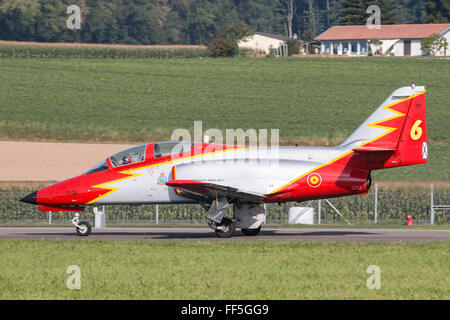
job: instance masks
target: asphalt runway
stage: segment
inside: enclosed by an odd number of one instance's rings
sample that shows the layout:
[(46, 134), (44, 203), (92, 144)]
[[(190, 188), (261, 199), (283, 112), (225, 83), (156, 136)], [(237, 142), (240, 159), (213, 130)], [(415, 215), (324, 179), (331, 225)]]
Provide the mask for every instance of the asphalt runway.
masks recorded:
[(91, 235), (87, 237), (81, 237), (76, 234), (74, 227), (0, 227), (0, 239), (48, 240), (80, 240), (84, 241), (95, 240), (114, 240), (129, 241), (138, 240), (161, 241), (173, 240), (208, 241), (314, 241), (381, 242), (407, 242), (450, 241), (450, 230), (416, 230), (394, 229), (352, 228), (344, 229), (320, 229), (268, 227), (262, 229), (258, 236), (244, 236), (240, 230), (236, 230), (233, 237), (224, 239), (216, 236), (213, 230), (207, 227), (113, 227), (98, 229), (93, 228)]

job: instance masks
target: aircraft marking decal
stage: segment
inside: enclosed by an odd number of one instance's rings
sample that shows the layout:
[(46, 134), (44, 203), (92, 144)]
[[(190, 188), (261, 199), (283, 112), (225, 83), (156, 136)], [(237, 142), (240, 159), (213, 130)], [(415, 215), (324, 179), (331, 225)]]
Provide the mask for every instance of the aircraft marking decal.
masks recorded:
[(422, 120), (417, 120), (414, 124), (411, 129), (410, 134), (411, 139), (415, 141), (419, 139), (422, 135), (423, 130), (422, 129), (420, 126), (420, 125), (422, 122)]
[(427, 159), (428, 157), (428, 155), (427, 142), (423, 142), (422, 147), (422, 157), (423, 159)]
[(309, 186), (314, 188), (320, 186), (320, 185), (322, 181), (322, 177), (317, 173), (312, 173), (308, 176), (307, 181)]

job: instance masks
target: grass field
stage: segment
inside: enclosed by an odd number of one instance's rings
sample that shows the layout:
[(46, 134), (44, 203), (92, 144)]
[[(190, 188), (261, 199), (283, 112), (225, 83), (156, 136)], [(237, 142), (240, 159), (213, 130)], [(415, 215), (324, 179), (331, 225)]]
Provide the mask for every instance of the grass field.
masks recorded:
[[(342, 141), (394, 90), (413, 81), (427, 87), (427, 115), (430, 161), (425, 165), (387, 170), (373, 173), (374, 181), (450, 181), (448, 166), (450, 140), (448, 135), (450, 60), (414, 58), (371, 58), (338, 59), (307, 58), (297, 59), (196, 59), (44, 59), (0, 58), (0, 139), (16, 140), (138, 143), (169, 139), (173, 128), (193, 129), (193, 121), (203, 120), (203, 128), (280, 129), (281, 144), (334, 145)], [(82, 241), (29, 241), (1, 240), (0, 245), (0, 299), (450, 299), (450, 253), (448, 243), (392, 243), (236, 242), (150, 242)], [(401, 191), (379, 203), (383, 215), (403, 215), (386, 208), (387, 202), (399, 203), (403, 210), (423, 215), (428, 212), (428, 188), (417, 191)], [(361, 196), (335, 201), (339, 207), (370, 219), (371, 209)], [(9, 191), (1, 193), (2, 217), (13, 218), (24, 213), (14, 193)], [(67, 267), (77, 264), (81, 270), (81, 290), (66, 289)], [(365, 272), (371, 264), (381, 268), (381, 290), (369, 290), (366, 285), (369, 275)], [(446, 202), (448, 189), (443, 196), (437, 193), (437, 201)], [(193, 212), (180, 210), (176, 215), (189, 216)], [(129, 218), (131, 210), (123, 210), (124, 219)], [(30, 217), (37, 215), (28, 208)], [(8, 150), (1, 150), (4, 157)]]
[(203, 129), (278, 128), (282, 144), (333, 145), (340, 142), (354, 130), (392, 91), (413, 81), (427, 87), (427, 117), (430, 157), (429, 163), (419, 167), (402, 168), (375, 174), (375, 179), (390, 180), (450, 180), (446, 158), (449, 152), (448, 123), (450, 108), (448, 104), (449, 60), (404, 58), (370, 58), (329, 59), (324, 58), (280, 59), (131, 59), (0, 59), (0, 139), (25, 140), (144, 142), (169, 139), (173, 128), (192, 129), (194, 120), (203, 120)]
[[(50, 242), (2, 241), (0, 245), (0, 299), (450, 299), (450, 255), (447, 243), (400, 243), (394, 244), (374, 243), (370, 244), (344, 243), (260, 242), (256, 243), (246, 242), (207, 243), (191, 242), (94, 242), (70, 241)], [(81, 273), (81, 290), (70, 290), (66, 288), (67, 275), (66, 270), (69, 265), (79, 265)], [(381, 290), (370, 290), (365, 286), (370, 275), (366, 271), (370, 265), (377, 265), (381, 271)]]

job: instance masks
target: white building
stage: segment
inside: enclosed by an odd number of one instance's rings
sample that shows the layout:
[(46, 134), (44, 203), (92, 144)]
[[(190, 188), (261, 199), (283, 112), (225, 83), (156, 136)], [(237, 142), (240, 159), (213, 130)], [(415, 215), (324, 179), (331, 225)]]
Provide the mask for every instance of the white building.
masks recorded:
[(246, 38), (238, 42), (239, 48), (245, 48), (252, 49), (259, 52), (269, 54), (270, 52), (270, 48), (277, 49), (283, 43), (290, 38), (286, 37), (267, 33), (255, 32), (252, 36)]
[[(358, 56), (367, 55), (370, 49), (374, 54), (379, 48), (382, 55), (390, 54), (396, 56), (420, 56), (425, 54), (421, 50), (421, 41), (425, 38), (435, 33), (440, 34), (446, 38), (450, 46), (450, 23), (444, 24), (416, 24), (394, 25), (381, 25), (379, 29), (374, 28), (372, 29), (365, 25), (353, 26), (334, 26), (319, 35), (314, 39), (321, 42), (321, 53), (326, 53), (332, 55), (341, 55)], [(369, 39), (379, 39), (383, 42), (379, 47), (369, 43)], [(443, 56), (446, 53), (442, 49), (437, 55)], [(450, 48), (448, 46), (446, 54), (450, 56)]]

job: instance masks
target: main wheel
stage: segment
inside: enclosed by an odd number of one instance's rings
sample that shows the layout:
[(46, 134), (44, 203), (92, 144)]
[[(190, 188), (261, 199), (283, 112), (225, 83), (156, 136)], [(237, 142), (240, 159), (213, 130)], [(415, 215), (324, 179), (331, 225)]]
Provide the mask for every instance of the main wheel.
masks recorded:
[(216, 227), (215, 232), (218, 237), (225, 238), (231, 237), (234, 232), (235, 228), (234, 223), (231, 219), (227, 218), (223, 218), (221, 223)]
[(82, 222), (78, 223), (79, 227), (76, 228), (76, 231), (79, 236), (86, 236), (90, 235), (91, 231), (91, 226), (88, 222), (84, 221), (80, 221)]
[(259, 228), (255, 229), (251, 229), (241, 228), (242, 233), (247, 236), (255, 236), (259, 234), (261, 229), (261, 225)]

